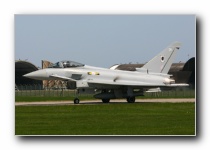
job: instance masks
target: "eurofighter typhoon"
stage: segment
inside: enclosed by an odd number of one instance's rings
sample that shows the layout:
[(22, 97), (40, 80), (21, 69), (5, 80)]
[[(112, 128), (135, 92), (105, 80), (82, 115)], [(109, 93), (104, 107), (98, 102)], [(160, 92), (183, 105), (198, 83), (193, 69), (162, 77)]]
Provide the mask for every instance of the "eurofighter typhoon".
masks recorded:
[[(143, 96), (144, 92), (159, 92), (163, 90), (181, 86), (188, 86), (188, 84), (175, 84), (175, 80), (171, 79), (168, 73), (177, 52), (180, 49), (181, 43), (175, 42), (170, 45), (148, 62), (141, 68), (136, 68), (136, 71), (131, 71), (115, 70), (116, 66), (112, 67), (109, 69), (90, 66), (72, 61), (61, 61), (56, 63), (52, 65), (47, 68), (32, 72), (23, 76), (30, 78), (40, 80), (63, 80), (68, 82), (70, 89), (76, 89), (78, 93), (93, 93), (97, 90), (97, 94), (94, 95), (95, 98), (102, 99), (102, 103), (109, 103), (111, 99), (122, 98), (126, 98), (128, 103), (135, 103), (135, 96)], [(73, 103), (77, 104), (79, 103), (79, 99), (76, 95)]]

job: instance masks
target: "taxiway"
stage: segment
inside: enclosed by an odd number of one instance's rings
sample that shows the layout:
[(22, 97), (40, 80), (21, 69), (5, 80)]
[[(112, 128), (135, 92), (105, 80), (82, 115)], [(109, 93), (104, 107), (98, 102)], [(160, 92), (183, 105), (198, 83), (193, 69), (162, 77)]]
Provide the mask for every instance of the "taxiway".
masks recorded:
[[(126, 103), (127, 105), (127, 101), (124, 99), (114, 99), (116, 100), (111, 100), (110, 103), (102, 103), (101, 100), (81, 100), (79, 104), (74, 104), (74, 102), (72, 101), (52, 101), (36, 102), (15, 102), (15, 106), (36, 106), (53, 105), (85, 105), (108, 104), (122, 103)], [(137, 99), (135, 103), (152, 103), (150, 102), (157, 103), (180, 103), (191, 102), (195, 102), (195, 99), (193, 98), (189, 98), (191, 99)]]

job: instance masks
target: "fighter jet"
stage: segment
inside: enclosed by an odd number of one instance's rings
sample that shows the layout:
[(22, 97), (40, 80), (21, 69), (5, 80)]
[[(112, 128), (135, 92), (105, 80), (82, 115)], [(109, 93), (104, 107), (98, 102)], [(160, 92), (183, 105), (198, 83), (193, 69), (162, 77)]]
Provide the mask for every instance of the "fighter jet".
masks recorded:
[[(111, 99), (122, 98), (126, 98), (128, 103), (135, 103), (135, 96), (143, 96), (145, 92), (159, 92), (163, 90), (181, 86), (188, 86), (188, 84), (176, 84), (174, 80), (169, 77), (172, 77), (168, 73), (177, 52), (180, 48), (181, 44), (180, 42), (174, 42), (149, 61), (141, 68), (136, 68), (136, 71), (130, 71), (116, 70), (116, 66), (109, 68), (102, 68), (91, 66), (76, 62), (67, 60), (58, 62), (52, 65), (47, 68), (32, 72), (23, 76), (25, 77), (40, 80), (62, 80), (66, 81), (71, 89), (77, 90), (77, 93), (81, 93), (86, 92), (91, 93), (98, 92), (93, 96), (98, 99), (102, 99), (102, 103), (109, 103)], [(73, 103), (78, 104), (80, 99), (76, 95)]]

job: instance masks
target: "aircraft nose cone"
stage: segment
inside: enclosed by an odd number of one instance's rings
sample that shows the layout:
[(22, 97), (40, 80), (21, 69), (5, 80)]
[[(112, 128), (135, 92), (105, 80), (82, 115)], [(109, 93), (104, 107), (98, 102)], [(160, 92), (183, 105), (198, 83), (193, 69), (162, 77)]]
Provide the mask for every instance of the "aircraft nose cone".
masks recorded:
[(48, 78), (48, 76), (45, 70), (39, 70), (37, 71), (36, 71), (23, 75), (25, 77), (38, 80), (44, 80)]

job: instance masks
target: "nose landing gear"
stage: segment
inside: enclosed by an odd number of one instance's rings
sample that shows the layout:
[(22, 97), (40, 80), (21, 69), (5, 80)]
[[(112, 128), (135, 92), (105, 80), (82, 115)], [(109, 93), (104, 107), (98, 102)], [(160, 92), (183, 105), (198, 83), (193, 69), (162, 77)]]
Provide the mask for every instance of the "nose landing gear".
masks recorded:
[(75, 92), (74, 104), (79, 104), (80, 101), (78, 97), (79, 93), (79, 90), (77, 88)]
[(74, 99), (74, 104), (79, 104), (80, 100), (77, 98)]

